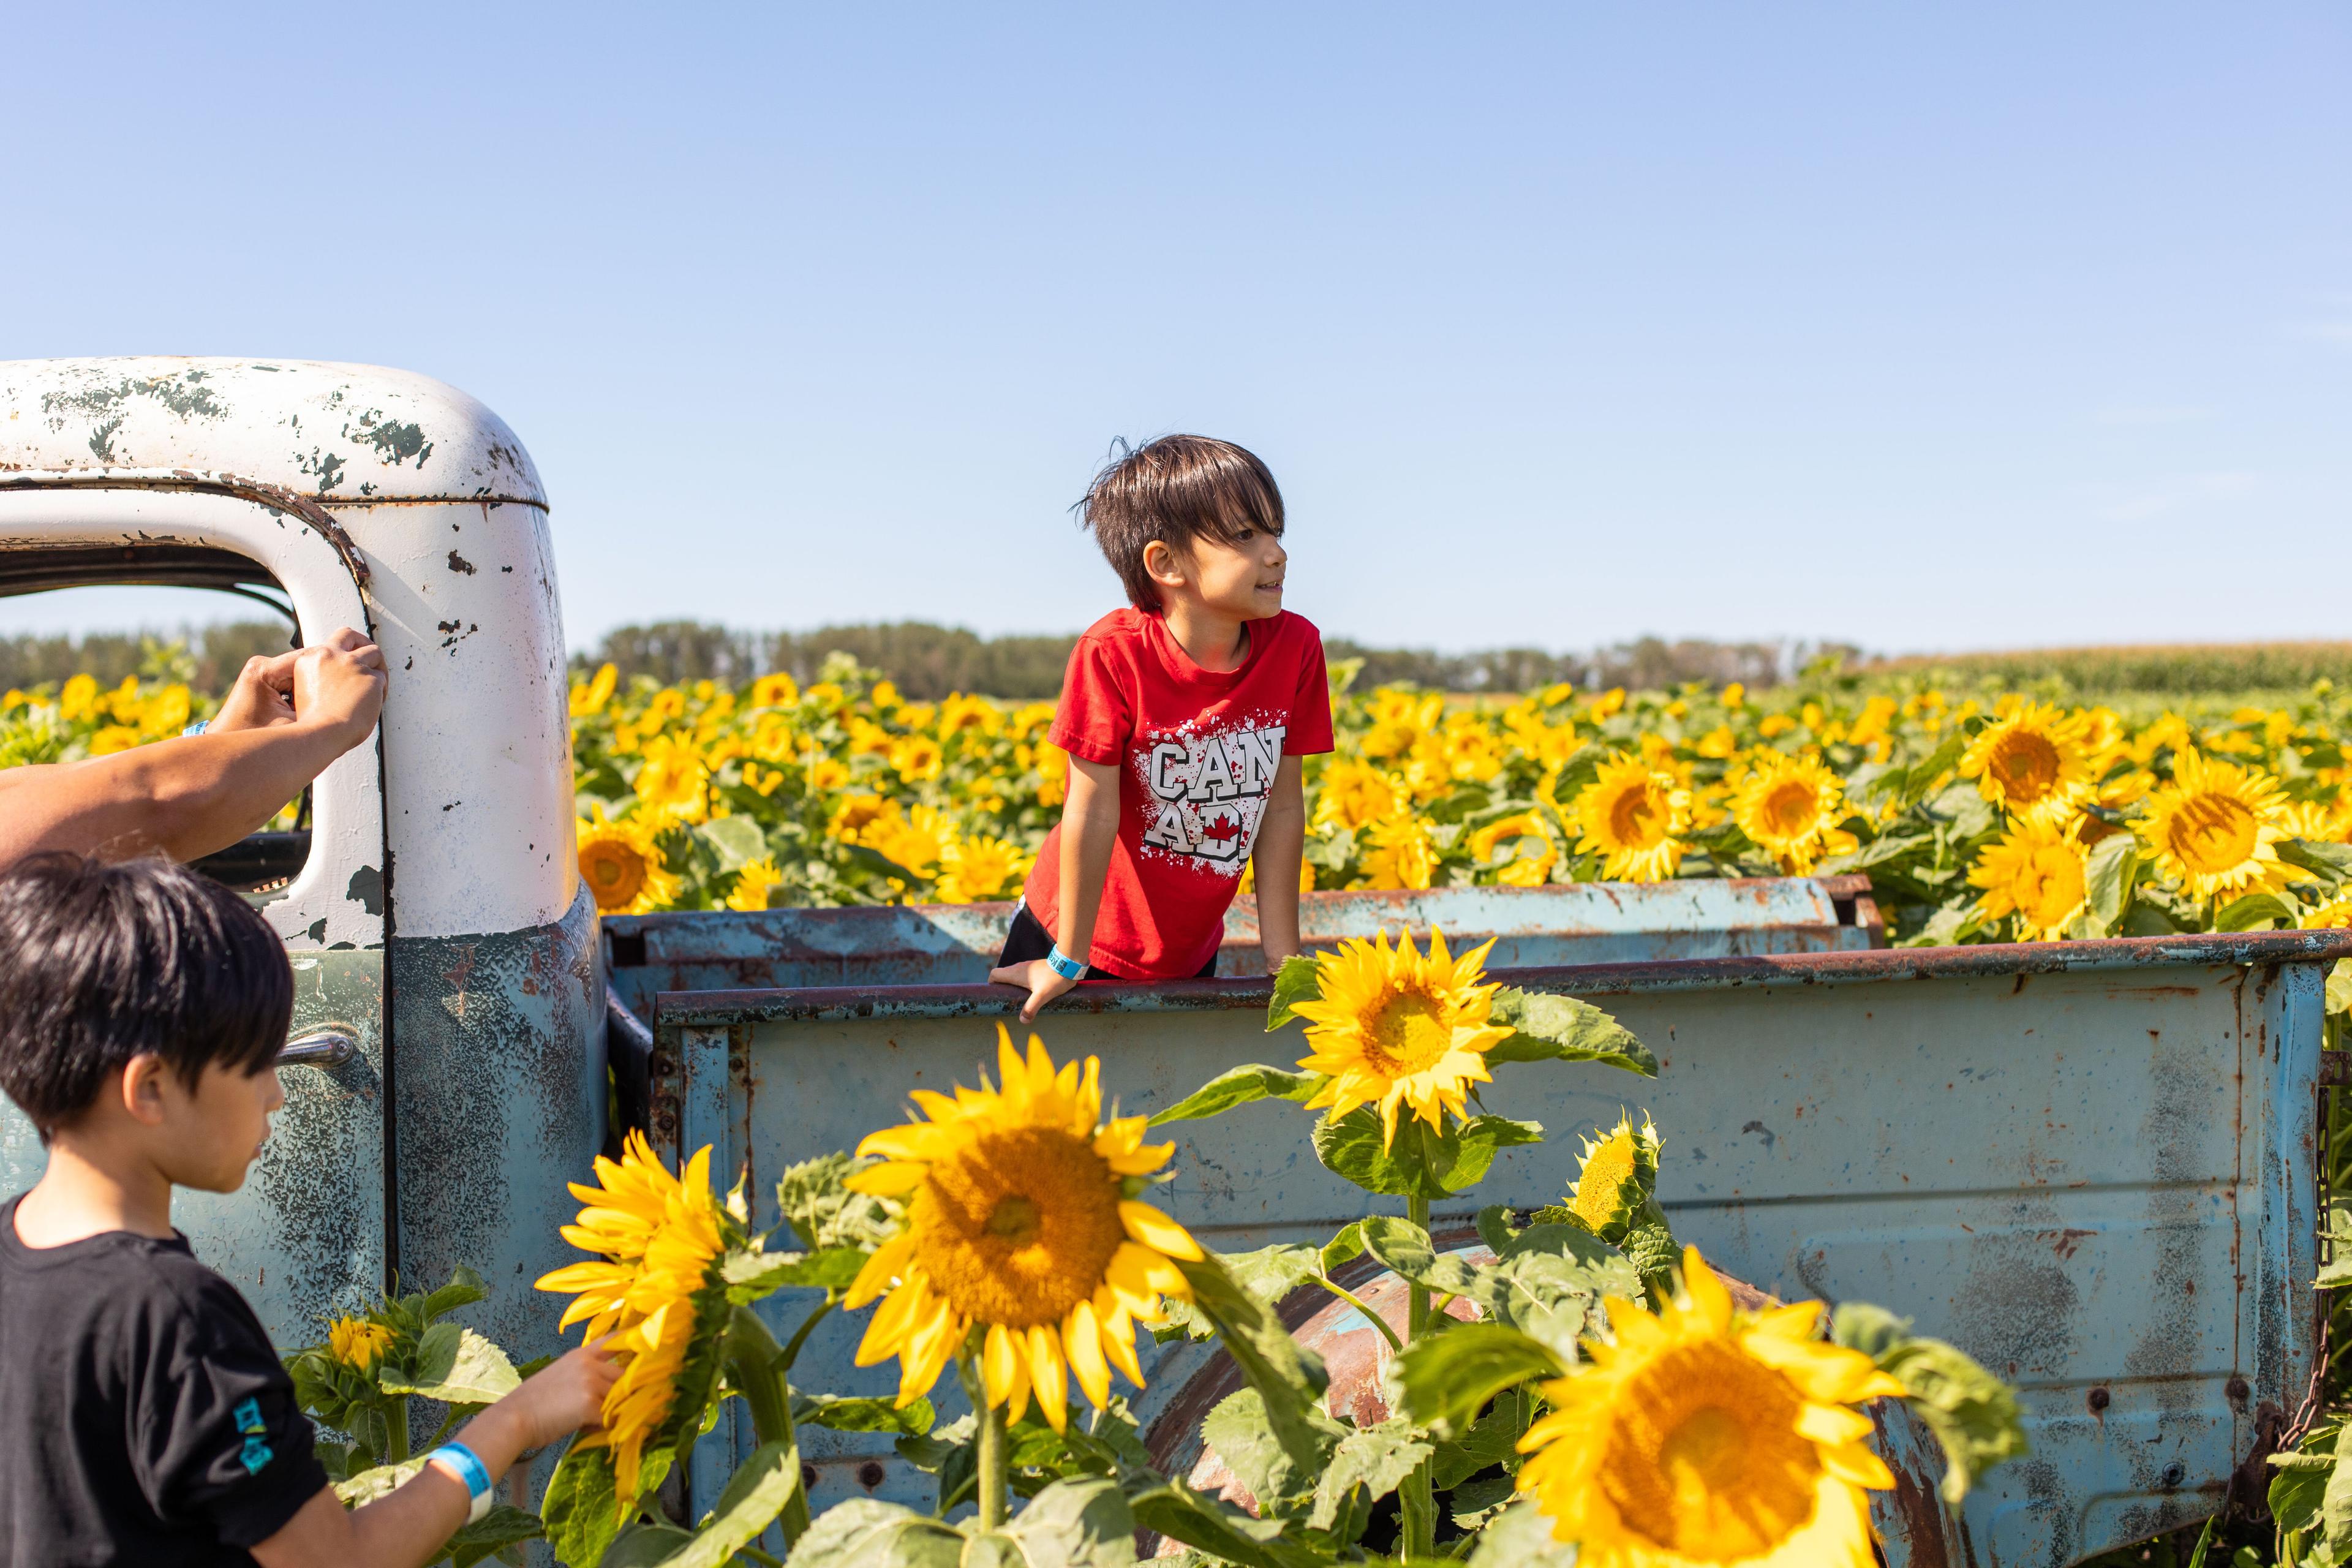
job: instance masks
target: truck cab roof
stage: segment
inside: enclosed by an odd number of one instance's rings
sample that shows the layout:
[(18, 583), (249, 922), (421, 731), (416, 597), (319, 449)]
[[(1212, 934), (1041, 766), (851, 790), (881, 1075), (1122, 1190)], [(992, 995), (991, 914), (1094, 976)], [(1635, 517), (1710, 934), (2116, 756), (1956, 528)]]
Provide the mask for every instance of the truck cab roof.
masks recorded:
[(33, 475), (119, 481), (220, 479), (278, 490), (332, 508), (396, 501), (517, 503), (544, 510), (547, 498), (530, 456), (504, 420), (469, 395), (425, 375), (378, 366), (320, 362), (210, 357), (135, 356), (0, 362), (0, 485)]

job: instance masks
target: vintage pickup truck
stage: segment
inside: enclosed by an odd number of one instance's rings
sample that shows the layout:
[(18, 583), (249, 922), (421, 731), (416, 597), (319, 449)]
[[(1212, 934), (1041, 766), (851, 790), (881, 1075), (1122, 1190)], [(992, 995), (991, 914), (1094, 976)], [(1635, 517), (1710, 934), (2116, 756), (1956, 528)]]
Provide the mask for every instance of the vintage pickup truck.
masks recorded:
[[(526, 1354), (550, 1344), (554, 1308), (530, 1282), (572, 1257), (556, 1234), (573, 1206), (565, 1191), (624, 1117), (673, 1154), (711, 1144), (765, 1206), (776, 1171), (895, 1120), (907, 1088), (969, 1080), (1018, 997), (981, 984), (1004, 908), (790, 910), (599, 919), (574, 866), (564, 644), (545, 492), (521, 444), (488, 409), (446, 385), (393, 370), (278, 361), (144, 359), (0, 363), (0, 595), (115, 582), (211, 586), (282, 599), (300, 635), (359, 625), (384, 647), (393, 675), (379, 735), (317, 781), (307, 833), (260, 837), (211, 863), (258, 901), (296, 963), (299, 994), (278, 1132), (245, 1192), (184, 1202), (179, 1223), (289, 1341), (393, 1278), (436, 1279), (463, 1261), (490, 1279), (480, 1326)], [(1544, 1121), (1554, 1141), (1506, 1152), (1480, 1198), (1535, 1206), (1560, 1192), (1579, 1131), (1643, 1104), (1670, 1140), (1661, 1193), (1678, 1233), (1740, 1279), (1781, 1295), (1877, 1300), (1960, 1344), (2023, 1390), (2034, 1454), (1991, 1474), (1956, 1520), (1939, 1513), (1916, 1455), (1894, 1445), (1905, 1483), (1876, 1511), (1891, 1562), (2060, 1564), (2210, 1511), (2304, 1402), (2317, 1361), (2324, 979), (2352, 935), (2293, 932), (1889, 951), (1860, 879), (1311, 896), (1310, 942), (1409, 924), (1483, 941), (1512, 984), (1598, 999), (1654, 1046), (1664, 1065), (1654, 1084), (1594, 1069), (1507, 1084), (1507, 1112)], [(1214, 981), (1085, 988), (1042, 1020), (1057, 1055), (1095, 1052), (1129, 1110), (1163, 1106), (1225, 1067), (1291, 1049), (1259, 1034), (1267, 993), (1244, 905)], [(1312, 1161), (1304, 1118), (1285, 1106), (1183, 1125), (1168, 1207), (1221, 1248), (1327, 1234), (1366, 1201)], [(856, 1493), (924, 1497), (879, 1438), (809, 1433), (816, 1506)], [(1160, 1353), (1142, 1410), (1170, 1459), (1217, 1367), (1181, 1344)], [(821, 1326), (802, 1363), (813, 1386), (882, 1392), (883, 1371), (850, 1367), (856, 1320)], [(42, 1152), (14, 1109), (0, 1108), (0, 1194), (37, 1177)], [(1319, 1300), (1288, 1308), (1307, 1332), (1345, 1336)], [(1465, 1244), (1468, 1214), (1438, 1214)]]

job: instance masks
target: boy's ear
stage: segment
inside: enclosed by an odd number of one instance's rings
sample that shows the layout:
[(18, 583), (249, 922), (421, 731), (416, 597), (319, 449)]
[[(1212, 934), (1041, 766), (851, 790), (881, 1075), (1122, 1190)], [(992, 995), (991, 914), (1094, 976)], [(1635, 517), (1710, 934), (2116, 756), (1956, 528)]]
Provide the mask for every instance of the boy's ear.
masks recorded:
[(1187, 579), (1185, 569), (1187, 563), (1181, 554), (1165, 541), (1154, 540), (1146, 543), (1142, 554), (1142, 563), (1147, 574), (1155, 582), (1169, 587), (1180, 587), (1185, 585)]
[(159, 1055), (141, 1052), (125, 1064), (116, 1088), (126, 1113), (143, 1125), (157, 1126), (164, 1120), (163, 1081), (172, 1069)]

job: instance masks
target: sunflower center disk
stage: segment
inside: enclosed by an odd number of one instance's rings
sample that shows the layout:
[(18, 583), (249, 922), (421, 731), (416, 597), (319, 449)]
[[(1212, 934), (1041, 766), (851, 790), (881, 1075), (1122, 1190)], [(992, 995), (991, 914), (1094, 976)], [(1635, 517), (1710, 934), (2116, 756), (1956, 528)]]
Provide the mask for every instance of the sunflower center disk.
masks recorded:
[(984, 1134), (960, 1153), (935, 1164), (909, 1206), (918, 1259), (936, 1289), (954, 1310), (977, 1321), (1022, 1328), (1060, 1321), (1077, 1301), (1093, 1297), (1124, 1235), (1117, 1208), (1118, 1191), (1110, 1170), (1087, 1142), (1056, 1128), (1017, 1127)]
[(1811, 827), (1820, 811), (1813, 788), (1801, 782), (1792, 781), (1775, 787), (1765, 799), (1761, 815), (1772, 833), (1788, 837), (1801, 837)]
[(2020, 733), (2008, 737), (1988, 760), (1988, 766), (2009, 802), (2026, 805), (2042, 799), (2057, 785), (2061, 762), (2055, 747), (2049, 740), (2038, 734)]
[(1621, 843), (1630, 847), (1647, 847), (1658, 836), (1658, 824), (1664, 814), (1651, 786), (1644, 784), (1620, 795), (1612, 807), (1610, 817), (1612, 831)]
[(607, 843), (592, 846), (582, 857), (583, 872), (603, 904), (619, 904), (633, 901), (643, 881), (643, 866), (637, 857), (620, 846)]
[(2231, 796), (2203, 793), (2191, 797), (2180, 809), (2172, 836), (2175, 855), (2195, 873), (2210, 875), (2227, 871), (2254, 858), (2258, 843), (2257, 818), (2245, 804)]
[(1374, 1016), (1367, 1031), (1366, 1056), (1385, 1077), (1395, 1078), (1422, 1070), (1437, 1064), (1452, 1045), (1453, 1030), (1443, 1004), (1423, 992), (1406, 991), (1390, 997)]
[(1821, 1466), (1811, 1442), (1794, 1429), (1802, 1408), (1784, 1378), (1721, 1343), (1702, 1343), (1669, 1353), (1634, 1379), (1600, 1473), (1601, 1485), (1628, 1528), (1684, 1556), (1722, 1563), (1759, 1555), (1780, 1544), (1812, 1514)]

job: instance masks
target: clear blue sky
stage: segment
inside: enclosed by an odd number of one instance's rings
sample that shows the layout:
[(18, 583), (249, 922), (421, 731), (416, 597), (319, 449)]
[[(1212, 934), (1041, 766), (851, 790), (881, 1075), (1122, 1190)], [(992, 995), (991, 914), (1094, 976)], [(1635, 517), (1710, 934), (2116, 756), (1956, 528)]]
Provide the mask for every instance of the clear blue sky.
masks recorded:
[[(2352, 633), (2352, 12), (2336, 4), (2267, 5), (691, 7), (16, 6), (0, 108), (0, 358), (123, 353), (226, 353), (378, 362), (422, 370), (475, 392), (518, 428), (547, 478), (572, 642), (628, 620), (687, 615), (761, 626), (918, 616), (993, 631), (1075, 629), (1117, 602), (1116, 584), (1066, 514), (1112, 438), (1192, 428), (1240, 440), (1269, 459), (1292, 509), (1293, 605), (1333, 633), (1386, 644), (1580, 647), (1639, 635), (1841, 637), (1895, 649)], [(0, 628), (119, 620), (120, 604), (0, 605)]]

